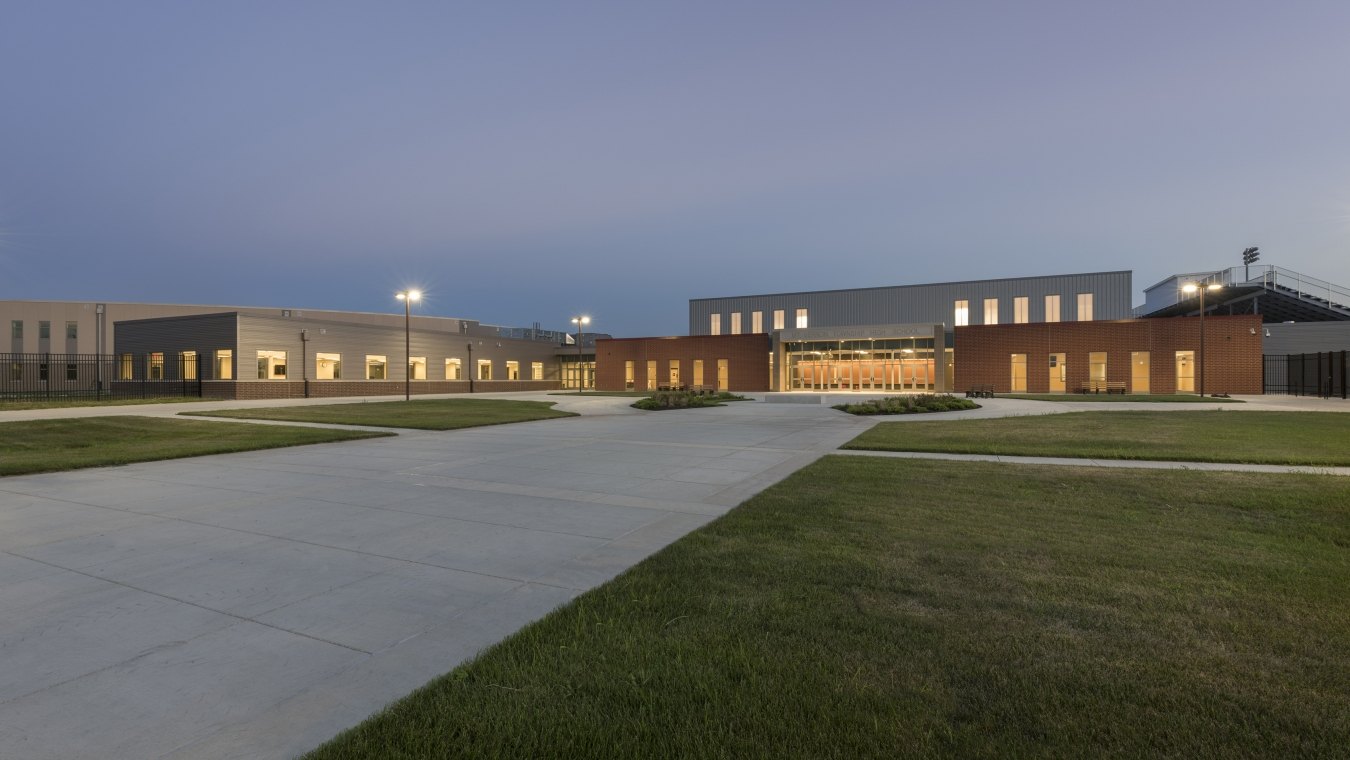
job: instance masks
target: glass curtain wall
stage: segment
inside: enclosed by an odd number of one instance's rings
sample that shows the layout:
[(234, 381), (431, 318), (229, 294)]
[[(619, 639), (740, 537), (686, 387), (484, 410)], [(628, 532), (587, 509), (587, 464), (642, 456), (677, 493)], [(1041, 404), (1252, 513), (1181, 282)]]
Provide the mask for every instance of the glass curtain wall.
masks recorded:
[(790, 342), (785, 344), (789, 390), (828, 391), (931, 391), (937, 386), (933, 338), (894, 338), (857, 340)]

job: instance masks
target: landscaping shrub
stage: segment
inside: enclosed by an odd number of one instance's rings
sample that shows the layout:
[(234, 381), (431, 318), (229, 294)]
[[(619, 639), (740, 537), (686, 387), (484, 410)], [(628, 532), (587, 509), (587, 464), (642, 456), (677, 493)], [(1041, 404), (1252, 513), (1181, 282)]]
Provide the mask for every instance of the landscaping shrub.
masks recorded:
[(835, 405), (834, 409), (857, 415), (898, 414), (910, 414), (965, 410), (979, 408), (979, 405), (967, 399), (959, 398), (946, 394), (915, 394), (917, 395), (896, 396), (851, 403)]
[(631, 405), (635, 408), (652, 411), (674, 409), (720, 406), (722, 401), (729, 400), (746, 400), (742, 397), (725, 392), (721, 392), (715, 396), (697, 394), (681, 391), (660, 391)]

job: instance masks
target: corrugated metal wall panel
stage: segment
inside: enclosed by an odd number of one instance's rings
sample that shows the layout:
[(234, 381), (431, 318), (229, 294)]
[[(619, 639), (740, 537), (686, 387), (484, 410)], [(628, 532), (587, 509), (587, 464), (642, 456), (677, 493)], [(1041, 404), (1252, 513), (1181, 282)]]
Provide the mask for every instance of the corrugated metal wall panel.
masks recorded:
[(807, 308), (809, 327), (931, 322), (953, 323), (954, 303), (958, 300), (970, 301), (970, 324), (983, 324), (983, 299), (998, 298), (999, 323), (1012, 323), (1014, 297), (1028, 296), (1031, 322), (1044, 321), (1044, 296), (1060, 294), (1064, 321), (1074, 320), (1077, 293), (1093, 293), (1094, 320), (1129, 318), (1131, 313), (1132, 273), (1128, 271), (1107, 272), (859, 289), (696, 299), (689, 301), (689, 331), (692, 336), (710, 334), (710, 314), (721, 314), (722, 333), (730, 333), (730, 313), (741, 312), (743, 330), (748, 330), (750, 312), (763, 310), (766, 331), (771, 331), (773, 309), (785, 310), (785, 328), (794, 328), (796, 309)]

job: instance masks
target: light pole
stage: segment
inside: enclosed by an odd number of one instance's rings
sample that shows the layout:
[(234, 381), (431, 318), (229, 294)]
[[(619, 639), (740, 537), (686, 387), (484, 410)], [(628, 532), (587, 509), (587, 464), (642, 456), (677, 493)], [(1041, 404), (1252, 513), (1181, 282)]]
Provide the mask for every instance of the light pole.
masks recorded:
[(472, 342), (467, 344), (467, 349), (468, 357), (467, 362), (469, 366), (465, 368), (468, 373), (469, 387), (469, 392), (471, 395), (474, 391), (474, 375), (476, 371), (472, 356), (473, 346)]
[(410, 289), (396, 293), (396, 298), (404, 303), (405, 307), (405, 401), (410, 400), (410, 384), (412, 372), (410, 361), (410, 304), (420, 300), (421, 294), (420, 290)]
[(1203, 398), (1205, 394), (1204, 360), (1205, 352), (1205, 300), (1206, 292), (1220, 290), (1223, 286), (1218, 283), (1211, 283), (1203, 286), (1197, 283), (1187, 283), (1182, 288), (1183, 292), (1190, 294), (1198, 292), (1200, 297), (1200, 336), (1199, 353), (1197, 359), (1197, 371), (1199, 375), (1199, 394)]
[(572, 317), (571, 322), (577, 326), (577, 333), (578, 381), (578, 394), (580, 395), (584, 389), (584, 366), (582, 356), (582, 348), (584, 331), (584, 327), (590, 323), (591, 317), (584, 315)]

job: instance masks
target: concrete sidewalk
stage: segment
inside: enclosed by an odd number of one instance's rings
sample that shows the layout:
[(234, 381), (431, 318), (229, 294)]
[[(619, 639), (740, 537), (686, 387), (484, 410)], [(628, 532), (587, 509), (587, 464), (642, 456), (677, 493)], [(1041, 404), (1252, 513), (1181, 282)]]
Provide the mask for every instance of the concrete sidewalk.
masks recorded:
[(628, 398), (595, 397), (588, 416), (448, 432), (405, 432), (397, 437), (0, 479), (0, 758), (164, 758), (287, 757), (306, 751), (582, 592), (605, 581), (874, 424), (830, 410), (750, 403), (666, 413), (628, 414)]

